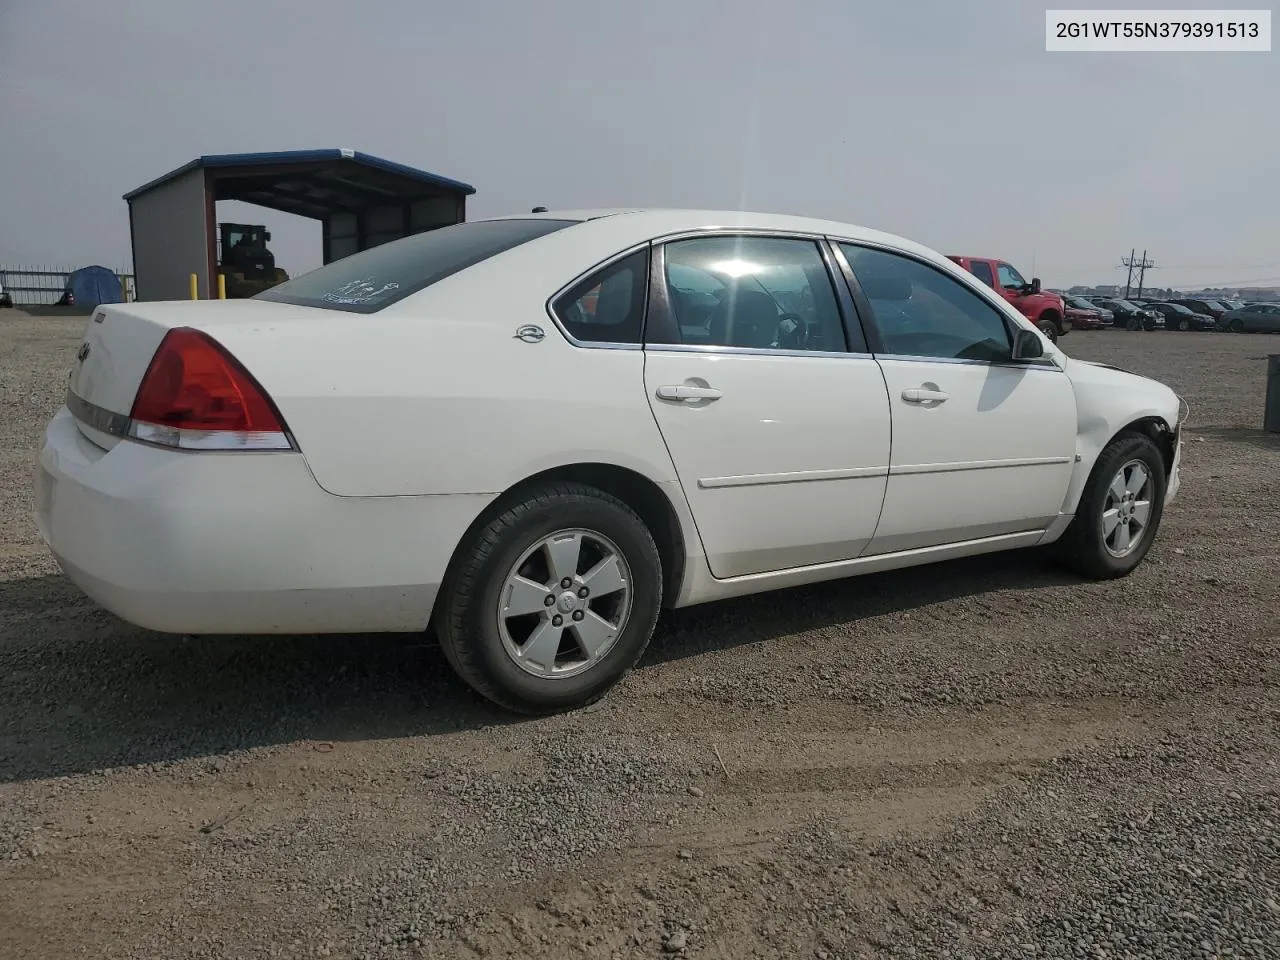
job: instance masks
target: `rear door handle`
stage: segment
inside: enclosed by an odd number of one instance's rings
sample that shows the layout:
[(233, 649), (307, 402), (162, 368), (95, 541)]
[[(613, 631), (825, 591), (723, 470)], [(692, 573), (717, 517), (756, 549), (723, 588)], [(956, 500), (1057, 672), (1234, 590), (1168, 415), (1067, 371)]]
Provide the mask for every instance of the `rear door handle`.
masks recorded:
[(715, 388), (684, 385), (663, 385), (656, 388), (656, 395), (659, 399), (680, 401), (693, 400), (718, 400), (723, 394)]
[(909, 403), (942, 403), (949, 399), (949, 393), (939, 390), (921, 387), (905, 389), (902, 393), (902, 399)]

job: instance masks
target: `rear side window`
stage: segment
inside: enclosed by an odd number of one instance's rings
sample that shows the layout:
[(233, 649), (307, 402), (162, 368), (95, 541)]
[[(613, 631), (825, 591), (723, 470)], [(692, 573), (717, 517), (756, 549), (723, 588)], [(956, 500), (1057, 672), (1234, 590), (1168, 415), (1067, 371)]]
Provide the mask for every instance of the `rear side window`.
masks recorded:
[(512, 219), (461, 223), (398, 239), (345, 257), (258, 294), (255, 299), (266, 300), (365, 314), (373, 313), (399, 301), (443, 279), (498, 254), (571, 225), (578, 221), (549, 219)]
[(641, 343), (648, 285), (649, 252), (647, 247), (603, 267), (558, 297), (552, 305), (553, 312), (574, 339), (588, 343)]
[(990, 265), (984, 261), (970, 261), (970, 272), (985, 284), (991, 287), (995, 286), (994, 277)]

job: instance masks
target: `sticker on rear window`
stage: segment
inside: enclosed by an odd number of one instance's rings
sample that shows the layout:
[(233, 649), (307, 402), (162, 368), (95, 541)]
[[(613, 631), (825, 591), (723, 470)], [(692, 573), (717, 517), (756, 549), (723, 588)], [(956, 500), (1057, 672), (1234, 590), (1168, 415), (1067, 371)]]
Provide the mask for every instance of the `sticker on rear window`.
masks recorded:
[(373, 277), (350, 281), (323, 295), (325, 301), (337, 304), (361, 304), (368, 303), (389, 292), (399, 289), (400, 284), (394, 281), (386, 283), (379, 288), (375, 279)]

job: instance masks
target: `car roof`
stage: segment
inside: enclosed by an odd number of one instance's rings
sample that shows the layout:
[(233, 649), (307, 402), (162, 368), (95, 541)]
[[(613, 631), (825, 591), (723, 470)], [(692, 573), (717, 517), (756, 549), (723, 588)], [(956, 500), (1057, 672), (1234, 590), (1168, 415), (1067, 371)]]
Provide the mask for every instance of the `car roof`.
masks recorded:
[(832, 235), (848, 239), (876, 242), (924, 255), (933, 260), (946, 259), (940, 252), (903, 237), (852, 223), (814, 217), (744, 210), (680, 208), (600, 208), (593, 209), (554, 210), (479, 218), (488, 220), (531, 219), (571, 220), (580, 223), (612, 221), (611, 226), (626, 227), (625, 232), (635, 234), (637, 238), (708, 229), (740, 229)]

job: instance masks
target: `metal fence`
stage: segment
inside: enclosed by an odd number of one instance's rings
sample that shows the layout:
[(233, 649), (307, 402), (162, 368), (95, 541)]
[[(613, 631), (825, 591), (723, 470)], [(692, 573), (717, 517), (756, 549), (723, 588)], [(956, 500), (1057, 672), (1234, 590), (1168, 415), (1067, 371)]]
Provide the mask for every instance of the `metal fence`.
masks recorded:
[[(48, 305), (56, 305), (62, 296), (70, 274), (79, 268), (73, 267), (16, 265), (0, 264), (0, 285), (16, 307)], [(131, 271), (121, 268), (112, 270), (120, 281), (125, 299), (133, 299), (134, 277)]]

